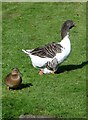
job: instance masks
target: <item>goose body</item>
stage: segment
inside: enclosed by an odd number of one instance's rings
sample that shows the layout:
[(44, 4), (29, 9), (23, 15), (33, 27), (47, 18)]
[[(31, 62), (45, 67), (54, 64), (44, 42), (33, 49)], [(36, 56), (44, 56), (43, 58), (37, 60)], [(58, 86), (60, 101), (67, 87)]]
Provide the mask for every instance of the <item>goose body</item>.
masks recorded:
[(69, 28), (70, 30), (73, 26), (74, 28), (74, 24), (72, 20), (68, 20), (65, 22), (64, 23), (61, 30), (61, 36), (62, 38), (61, 42), (56, 43), (54, 42), (48, 44), (44, 46), (40, 47), (30, 50), (26, 50), (22, 49), (22, 51), (28, 55), (31, 59), (32, 63), (33, 66), (40, 69), (40, 71), (41, 69), (40, 74), (45, 73), (45, 74), (48, 73), (54, 73), (57, 69), (59, 64), (63, 62), (67, 57), (70, 54), (71, 50), (71, 45), (69, 37)]

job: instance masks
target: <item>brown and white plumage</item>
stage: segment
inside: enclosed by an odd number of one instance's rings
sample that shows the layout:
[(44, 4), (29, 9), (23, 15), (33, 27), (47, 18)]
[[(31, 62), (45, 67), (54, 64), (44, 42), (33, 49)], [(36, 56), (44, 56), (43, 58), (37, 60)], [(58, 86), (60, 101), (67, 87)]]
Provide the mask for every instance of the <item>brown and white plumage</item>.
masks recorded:
[(62, 63), (67, 57), (70, 53), (71, 49), (71, 45), (68, 32), (69, 32), (69, 31), (73, 26), (74, 28), (74, 24), (72, 20), (67, 20), (67, 22), (66, 20), (62, 26), (61, 31), (61, 35), (62, 39), (61, 42), (57, 43), (53, 42), (48, 44), (41, 47), (36, 48), (31, 50), (23, 50), (22, 48), (22, 51), (28, 55), (29, 56), (30, 56), (32, 63), (33, 66), (39, 68), (44, 72), (42, 73), (52, 73), (56, 71), (57, 69), (58, 64)]
[(49, 58), (53, 58), (56, 54), (61, 52), (61, 50), (63, 47), (61, 45), (54, 42), (50, 43), (44, 46), (36, 48), (37, 49), (34, 49), (30, 52), (32, 55), (36, 55), (42, 58), (47, 58), (45, 57)]

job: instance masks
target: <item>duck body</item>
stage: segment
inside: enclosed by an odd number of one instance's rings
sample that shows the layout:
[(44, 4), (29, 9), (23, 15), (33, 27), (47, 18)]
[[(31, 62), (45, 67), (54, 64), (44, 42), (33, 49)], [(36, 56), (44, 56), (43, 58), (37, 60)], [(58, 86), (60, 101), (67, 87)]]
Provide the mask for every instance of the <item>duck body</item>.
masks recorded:
[(71, 45), (69, 37), (69, 35), (68, 31), (70, 28), (68, 30), (68, 26), (66, 30), (64, 27), (66, 26), (64, 24), (66, 24), (70, 22), (73, 25), (70, 25), (70, 27), (74, 26), (73, 23), (73, 21), (67, 21), (63, 24), (62, 28), (62, 33), (61, 31), (62, 38), (61, 42), (56, 43), (54, 42), (48, 44), (44, 46), (30, 50), (26, 50), (22, 49), (22, 51), (28, 55), (31, 59), (32, 63), (33, 66), (42, 70), (42, 72), (46, 74), (47, 73), (53, 73), (57, 70), (58, 66), (58, 64), (62, 63), (67, 57), (70, 54), (71, 50)]
[(9, 89), (12, 88), (16, 88), (20, 86), (22, 81), (22, 80), (19, 70), (16, 68), (15, 68), (11, 71), (12, 72), (8, 74), (5, 79), (5, 82)]

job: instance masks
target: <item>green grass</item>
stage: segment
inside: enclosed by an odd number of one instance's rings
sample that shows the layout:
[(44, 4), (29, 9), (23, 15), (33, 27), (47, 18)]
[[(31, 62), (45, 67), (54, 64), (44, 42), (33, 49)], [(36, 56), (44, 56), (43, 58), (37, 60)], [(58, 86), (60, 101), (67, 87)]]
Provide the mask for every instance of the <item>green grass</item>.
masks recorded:
[(1, 15), (2, 11), (2, 8), (1, 10), (2, 6), (2, 3), (0, 1), (0, 118), (2, 118), (2, 26), (1, 28), (2, 24), (2, 13)]
[[(86, 64), (86, 7), (86, 3), (62, 3), (3, 3), (2, 10), (3, 17), (2, 22), (2, 27), (3, 31), (2, 38), (2, 44), (3, 52), (2, 56), (3, 60), (2, 69), (3, 77), (2, 75), (3, 82), (2, 84), (3, 88), (3, 92), (2, 96), (3, 100), (2, 103), (3, 107), (2, 111), (3, 119), (10, 119), (15, 118), (21, 115), (47, 115), (57, 117), (66, 117), (70, 118), (75, 117), (75, 118), (82, 117), (86, 117)], [(72, 45), (72, 50), (71, 54), (65, 62), (59, 66), (60, 72), (61, 73), (52, 75), (45, 75), (41, 76), (37, 73), (40, 72), (31, 65), (31, 61), (25, 54), (21, 52), (21, 49), (30, 49), (55, 41), (55, 42), (60, 41), (61, 37), (60, 36), (60, 31), (62, 23), (68, 19), (72, 19), (76, 23), (76, 27), (70, 31), (70, 37)], [(33, 85), (19, 90), (12, 90), (8, 91), (4, 82), (4, 77), (10, 72), (13, 67), (18, 67), (23, 75), (23, 84), (27, 84), (31, 83)]]

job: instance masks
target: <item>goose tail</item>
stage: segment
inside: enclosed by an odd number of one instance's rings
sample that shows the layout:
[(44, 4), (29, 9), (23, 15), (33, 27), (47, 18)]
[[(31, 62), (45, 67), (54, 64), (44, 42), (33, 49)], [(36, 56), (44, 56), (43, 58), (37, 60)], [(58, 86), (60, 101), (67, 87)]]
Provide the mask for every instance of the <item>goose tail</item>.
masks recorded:
[(28, 55), (32, 54), (30, 52), (33, 50), (26, 50), (22, 49), (22, 51)]

